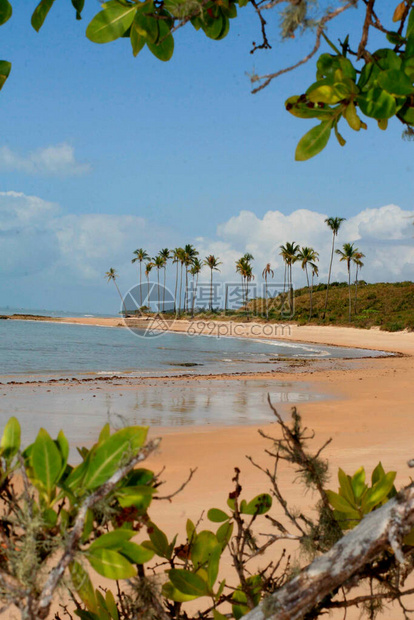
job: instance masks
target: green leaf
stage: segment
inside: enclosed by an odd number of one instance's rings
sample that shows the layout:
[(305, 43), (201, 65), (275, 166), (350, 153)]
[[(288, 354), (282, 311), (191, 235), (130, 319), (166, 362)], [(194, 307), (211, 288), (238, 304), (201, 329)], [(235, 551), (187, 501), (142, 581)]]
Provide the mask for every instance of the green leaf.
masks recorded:
[(7, 0), (0, 0), (0, 25), (2, 25), (8, 21), (12, 15), (12, 7), (9, 1)]
[(247, 504), (242, 508), (244, 509), (240, 511), (244, 514), (253, 515), (261, 515), (267, 513), (270, 509), (272, 505), (272, 497), (268, 494), (260, 494), (253, 499)]
[(234, 528), (234, 524), (230, 522), (226, 522), (217, 529), (216, 536), (223, 549), (226, 547), (231, 538)]
[(404, 72), (403, 70), (398, 70), (393, 69), (385, 71), (381, 71), (378, 77), (378, 85), (392, 95), (409, 95), (413, 93), (414, 89), (408, 76)]
[(311, 102), (318, 103), (323, 103), (331, 105), (339, 102), (344, 98), (342, 93), (338, 93), (334, 86), (326, 80), (321, 80), (311, 85), (306, 92), (307, 97)]
[(346, 141), (343, 137), (339, 132), (337, 128), (337, 123), (335, 123), (334, 126), (335, 135), (341, 147), (345, 146), (346, 142)]
[(167, 537), (152, 521), (148, 525), (148, 534), (153, 547), (156, 554), (169, 560), (171, 556), (170, 552), (170, 548)]
[(408, 22), (407, 24), (406, 37), (411, 37), (409, 36), (414, 35), (414, 8), (412, 8), (409, 14)]
[(195, 538), (191, 546), (190, 556), (195, 568), (201, 567), (207, 564), (212, 553), (219, 542), (215, 534), (207, 530), (202, 530)]
[(303, 96), (292, 96), (286, 100), (285, 104), (286, 110), (296, 117), (301, 118), (318, 118), (321, 120), (332, 117), (335, 113), (336, 110), (324, 104), (316, 104), (303, 99)]
[(359, 513), (355, 509), (353, 505), (349, 503), (347, 499), (336, 493), (332, 491), (328, 490), (326, 491), (329, 503), (331, 504), (333, 508), (354, 518), (359, 517)]
[(227, 617), (222, 614), (215, 609), (213, 611), (213, 620), (228, 620)]
[(0, 443), (2, 455), (8, 460), (12, 458), (18, 451), (20, 447), (21, 437), (21, 430), (20, 425), (18, 421), (15, 417), (11, 417), (8, 421), (4, 429), (1, 441)]
[(333, 82), (335, 72), (340, 66), (338, 57), (327, 53), (324, 53), (318, 58), (317, 63), (317, 80), (321, 80), (324, 78), (330, 78)]
[(53, 5), (55, 0), (42, 0), (38, 5), (34, 11), (32, 15), (31, 22), (32, 27), (38, 32), (42, 26), (50, 10)]
[(231, 518), (229, 516), (223, 511), (219, 509), (213, 508), (208, 511), (207, 516), (210, 521), (219, 523), (227, 520)]
[(33, 470), (36, 478), (47, 492), (49, 494), (52, 490), (58, 480), (62, 470), (62, 458), (58, 448), (45, 429), (41, 428), (33, 445), (31, 458)]
[(354, 474), (351, 479), (351, 483), (356, 500), (360, 499), (365, 491), (367, 487), (365, 483), (365, 471), (363, 467), (360, 467)]
[(207, 595), (209, 591), (208, 584), (198, 575), (182, 569), (169, 569), (167, 572), (171, 582), (176, 589), (185, 594), (198, 597)]
[(376, 87), (369, 90), (357, 98), (358, 104), (364, 115), (377, 119), (394, 117), (396, 110), (396, 101), (392, 95), (378, 87)]
[(400, 69), (402, 64), (402, 59), (398, 56), (396, 52), (388, 48), (384, 48), (376, 51), (373, 56), (377, 63), (380, 69), (384, 70), (395, 69)]
[(119, 615), (115, 600), (115, 599), (112, 592), (108, 589), (105, 596), (105, 600), (107, 608), (113, 620), (119, 620)]
[(191, 542), (195, 536), (196, 530), (194, 523), (189, 519), (188, 518), (186, 524), (186, 528), (187, 538), (189, 542)]
[(396, 472), (388, 472), (388, 473), (377, 482), (376, 482), (372, 488), (368, 490), (362, 503), (362, 509), (365, 514), (369, 513), (373, 508), (388, 498), (388, 495), (393, 488)]
[(101, 44), (111, 42), (119, 38), (126, 32), (133, 22), (137, 9), (137, 4), (127, 5), (119, 4), (116, 0), (112, 0), (104, 5), (105, 8), (96, 15), (89, 24), (86, 30), (86, 36), (93, 42)]
[(116, 471), (120, 465), (120, 462), (129, 455), (135, 454), (145, 441), (148, 429), (147, 427), (131, 426), (120, 430), (104, 441), (93, 449), (88, 457), (86, 470), (83, 485), (88, 489), (93, 489), (101, 485), (109, 479)]
[(137, 30), (132, 25), (131, 30), (130, 38), (133, 54), (135, 58), (145, 45), (146, 41), (146, 38), (140, 34), (139, 34)]
[(134, 542), (124, 541), (118, 550), (130, 561), (135, 564), (144, 564), (152, 559), (154, 555), (154, 551), (144, 547)]
[(355, 498), (352, 486), (350, 477), (340, 468), (338, 470), (338, 478), (340, 486), (339, 493), (342, 496), (349, 502), (351, 506), (355, 506)]
[(388, 125), (388, 119), (380, 119), (377, 121), (379, 129), (383, 130), (384, 131), (387, 129)]
[(59, 450), (61, 455), (62, 461), (62, 466), (59, 478), (60, 479), (66, 468), (68, 458), (70, 449), (68, 440), (61, 429), (58, 435), (56, 441), (55, 439), (55, 444)]
[(380, 481), (381, 479), (385, 477), (386, 474), (381, 462), (380, 461), (373, 471), (371, 477), (371, 484), (373, 485)]
[(399, 111), (397, 116), (409, 124), (414, 124), (414, 107), (409, 106), (405, 106)]
[(116, 496), (120, 505), (123, 507), (129, 507), (133, 506), (137, 508), (141, 514), (144, 514), (148, 508), (151, 502), (153, 494), (156, 493), (156, 489), (146, 486), (137, 486), (133, 487), (128, 487), (122, 488), (116, 492)]
[(210, 556), (207, 567), (207, 571), (208, 583), (212, 589), (217, 579), (219, 569), (219, 565), (221, 557), (222, 552), (222, 548), (219, 543), (213, 550)]
[(393, 31), (386, 33), (386, 37), (389, 42), (393, 45), (402, 45), (407, 40), (397, 32)]
[(84, 6), (85, 0), (72, 0), (72, 4), (76, 11), (76, 19), (79, 20), (81, 19), (81, 14), (83, 10)]
[(158, 42), (160, 35), (160, 31), (158, 26), (159, 20), (151, 15), (154, 11), (154, 5), (152, 1), (148, 2), (148, 1), (140, 5), (131, 28), (134, 29), (148, 41), (154, 44)]
[(73, 561), (69, 567), (72, 583), (74, 588), (78, 595), (89, 611), (93, 612), (97, 612), (97, 606), (94, 588), (88, 574), (82, 566), (77, 562)]
[(358, 131), (361, 129), (361, 120), (358, 116), (356, 110), (355, 104), (351, 101), (346, 107), (343, 114), (349, 125), (353, 130)]
[(296, 149), (295, 158), (298, 161), (305, 161), (313, 157), (322, 151), (326, 146), (329, 140), (332, 128), (332, 122), (330, 119), (329, 121), (325, 121), (314, 127), (303, 136), (299, 142)]
[(86, 555), (91, 565), (98, 574), (111, 579), (127, 579), (136, 576), (137, 572), (135, 567), (122, 555), (117, 550), (97, 548), (93, 550), (89, 549)]
[(166, 582), (162, 587), (162, 594), (164, 597), (180, 603), (191, 601), (197, 599), (199, 595), (191, 595), (185, 594), (173, 586), (172, 582)]
[(157, 43), (152, 43), (149, 39), (147, 42), (148, 47), (150, 50), (159, 60), (166, 61), (170, 60), (173, 54), (174, 50), (174, 39), (166, 22), (158, 19), (158, 25), (159, 35), (157, 39)]
[(98, 443), (102, 443), (103, 442), (110, 437), (110, 427), (109, 423), (106, 423), (101, 430), (99, 435), (98, 442)]
[(93, 541), (89, 548), (89, 551), (100, 548), (119, 550), (124, 542), (130, 540), (134, 536), (135, 532), (130, 530), (124, 529), (118, 529), (102, 535)]
[(0, 60), (0, 90), (2, 89), (11, 71), (12, 64), (8, 61)]

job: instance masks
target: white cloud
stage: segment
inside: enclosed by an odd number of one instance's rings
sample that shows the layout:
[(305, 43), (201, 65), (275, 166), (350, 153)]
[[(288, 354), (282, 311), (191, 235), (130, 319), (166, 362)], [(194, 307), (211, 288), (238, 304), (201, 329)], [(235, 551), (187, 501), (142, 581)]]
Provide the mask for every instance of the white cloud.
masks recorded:
[(21, 156), (6, 146), (0, 147), (0, 169), (13, 170), (35, 175), (40, 174), (62, 176), (68, 176), (81, 175), (89, 172), (91, 168), (88, 163), (81, 163), (76, 160), (74, 149), (72, 146), (66, 143), (48, 146), (29, 153), (27, 156)]

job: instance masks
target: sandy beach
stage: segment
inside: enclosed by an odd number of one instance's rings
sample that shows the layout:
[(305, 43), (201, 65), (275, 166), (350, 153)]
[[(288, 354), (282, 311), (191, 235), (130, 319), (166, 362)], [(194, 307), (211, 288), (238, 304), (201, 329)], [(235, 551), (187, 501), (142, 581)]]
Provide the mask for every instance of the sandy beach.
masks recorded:
[[(324, 399), (300, 403), (298, 408), (307, 427), (315, 430), (316, 436), (312, 444), (319, 446), (329, 439), (334, 439), (325, 452), (332, 473), (331, 488), (337, 489), (336, 471), (339, 466), (350, 474), (363, 464), (369, 475), (380, 459), (386, 471), (398, 470), (397, 487), (408, 483), (411, 476), (406, 462), (414, 456), (414, 333), (389, 333), (380, 331), (330, 327), (292, 326), (289, 333), (281, 334), (277, 338), (304, 342), (374, 349), (397, 353), (401, 356), (358, 360), (306, 367), (300, 371), (257, 374), (241, 377), (172, 378), (159, 380), (166, 385), (216, 380), (215, 390), (219, 391), (231, 382), (265, 379), (270, 381), (288, 381), (293, 384), (305, 381), (317, 391), (324, 394)], [(257, 432), (259, 427), (269, 434), (278, 436), (278, 427), (270, 418), (268, 423), (226, 426), (220, 425), (198, 426), (174, 428), (151, 427), (151, 436), (162, 436), (161, 449), (148, 462), (148, 466), (157, 471), (165, 467), (162, 477), (166, 482), (163, 493), (168, 494), (180, 486), (191, 468), (197, 468), (197, 472), (190, 483), (172, 503), (156, 502), (152, 512), (153, 519), (171, 535), (179, 532), (183, 543), (186, 518), (197, 521), (204, 510), (213, 506), (224, 508), (228, 493), (232, 488), (232, 480), (235, 465), (242, 470), (243, 497), (250, 498), (268, 489), (263, 475), (244, 458), (249, 455), (262, 464), (268, 462), (264, 450), (271, 446)], [(285, 496), (295, 505), (303, 507), (312, 506), (312, 497), (293, 481), (295, 476), (285, 467), (281, 467), (279, 481)], [(120, 325), (120, 318), (108, 319), (62, 319), (67, 322), (113, 326)], [(186, 332), (190, 326), (189, 322), (174, 322), (172, 329)], [(276, 506), (272, 515), (282, 520), (281, 510)], [(114, 389), (109, 382), (103, 389), (110, 391)], [(221, 325), (217, 322), (215, 329), (219, 331)], [(399, 618), (399, 612), (391, 617)]]

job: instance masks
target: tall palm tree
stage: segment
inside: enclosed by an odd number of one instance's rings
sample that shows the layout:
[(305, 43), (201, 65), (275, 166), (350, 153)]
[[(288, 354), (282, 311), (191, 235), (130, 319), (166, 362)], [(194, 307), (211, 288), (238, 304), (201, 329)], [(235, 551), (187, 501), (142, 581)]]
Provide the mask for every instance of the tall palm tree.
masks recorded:
[(316, 263), (319, 259), (319, 254), (313, 248), (309, 247), (302, 247), (298, 253), (297, 258), (301, 263), (302, 268), (306, 274), (307, 284), (310, 296), (310, 305), (309, 320), (311, 319), (312, 313), (312, 291), (313, 285), (311, 288), (308, 270), (308, 264), (312, 269), (312, 275), (317, 264)]
[(365, 257), (365, 256), (362, 252), (358, 252), (353, 260), (356, 266), (355, 290), (354, 312), (357, 314), (357, 301), (358, 281), (358, 271), (360, 271), (364, 265), (364, 264), (361, 259)]
[(148, 308), (150, 311), (150, 300), (149, 281), (149, 275), (154, 266), (154, 264), (153, 262), (149, 262), (146, 264), (145, 275), (147, 279), (147, 294)]
[(219, 271), (221, 270), (217, 267), (222, 264), (218, 259), (220, 257), (216, 257), (210, 253), (205, 259), (202, 264), (209, 267), (211, 271), (210, 282), (210, 312), (214, 308), (212, 307), (213, 301), (213, 271)]
[(168, 261), (170, 257), (170, 250), (167, 248), (165, 248), (160, 250), (159, 254), (164, 260), (164, 268), (163, 266), (164, 272), (164, 279), (163, 300), (163, 313), (165, 310), (165, 297), (166, 277), (166, 266)]
[(174, 305), (174, 313), (176, 313), (177, 309), (177, 294), (179, 275), (179, 270), (180, 256), (182, 255), (183, 249), (184, 248), (177, 247), (179, 248), (175, 248), (172, 252), (173, 263), (177, 264), (176, 265), (176, 279), (175, 284)]
[(140, 306), (142, 306), (142, 262), (147, 260), (150, 258), (148, 254), (143, 248), (140, 248), (136, 250), (132, 253), (135, 255), (131, 262), (134, 263), (139, 260), (139, 272), (140, 282), (139, 280), (140, 288)]
[(160, 303), (160, 288), (159, 290), (160, 282), (160, 270), (164, 268), (165, 264), (165, 260), (159, 253), (157, 256), (153, 258), (153, 264), (154, 266), (157, 270), (157, 299), (159, 305)]
[(337, 248), (336, 253), (341, 257), (340, 262), (345, 261), (347, 264), (348, 276), (349, 298), (349, 322), (351, 322), (351, 263), (354, 262), (356, 257), (359, 253), (358, 249), (354, 248), (354, 244), (349, 243), (345, 243), (342, 250), (338, 249)]
[(301, 247), (294, 241), (292, 242), (286, 242), (286, 244), (280, 246), (280, 253), (285, 263), (285, 267), (287, 275), (287, 279), (289, 295), (289, 302), (291, 310), (293, 309), (293, 290), (292, 267), (293, 265), (298, 259), (297, 255)]
[(273, 278), (274, 276), (274, 272), (271, 268), (271, 267), (270, 263), (267, 263), (262, 273), (262, 277), (265, 281), (265, 304), (266, 316), (266, 320), (268, 320), (268, 281), (267, 281), (269, 276)]
[(185, 277), (185, 283), (184, 306), (184, 311), (188, 310), (188, 276), (189, 270), (192, 265), (194, 260), (199, 254), (192, 244), (186, 244), (184, 247), (184, 255)]
[(328, 293), (330, 282), (332, 267), (334, 253), (335, 243), (335, 239), (338, 235), (339, 230), (342, 223), (346, 218), (335, 217), (331, 217), (324, 220), (327, 225), (331, 230), (333, 234), (332, 239), (332, 245), (330, 263), (328, 277), (326, 292), (325, 304), (323, 316), (322, 318), (324, 319), (326, 314), (328, 301)]
[(236, 272), (240, 274), (241, 278), (242, 288), (242, 296), (243, 302), (247, 310), (248, 290), (248, 282), (253, 278), (252, 274), (252, 270), (251, 261), (255, 259), (251, 253), (246, 252), (236, 263)]
[(310, 265), (312, 271), (311, 278), (310, 299), (310, 320), (311, 320), (313, 313), (313, 301), (312, 297), (313, 293), (313, 286), (314, 276), (318, 277), (319, 273), (319, 267), (313, 262), (311, 262)]
[(194, 317), (194, 307), (197, 291), (198, 282), (199, 274), (203, 266), (199, 259), (196, 256), (190, 269), (190, 273), (193, 277), (193, 288), (192, 303), (191, 316)]
[(113, 281), (116, 288), (120, 297), (124, 311), (124, 315), (126, 315), (126, 309), (124, 304), (124, 300), (121, 293), (116, 281), (117, 277), (118, 279), (118, 274), (114, 268), (110, 268), (105, 274), (105, 278), (106, 278), (108, 283), (111, 281)]

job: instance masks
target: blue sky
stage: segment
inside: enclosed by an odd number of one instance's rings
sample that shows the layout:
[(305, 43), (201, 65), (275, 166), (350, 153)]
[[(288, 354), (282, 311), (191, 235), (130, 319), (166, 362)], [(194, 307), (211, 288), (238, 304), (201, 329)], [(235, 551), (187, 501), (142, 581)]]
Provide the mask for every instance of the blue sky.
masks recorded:
[[(326, 215), (340, 215), (351, 219), (348, 232), (363, 250), (371, 246), (373, 261), (366, 268), (367, 280), (410, 279), (414, 262), (409, 216), (413, 211), (413, 144), (401, 140), (401, 125), (392, 121), (388, 132), (381, 132), (373, 121), (364, 135), (342, 128), (348, 143), (343, 149), (333, 140), (319, 157), (305, 163), (294, 162), (295, 144), (313, 123), (296, 119), (284, 111), (283, 101), (292, 94), (300, 94), (314, 78), (314, 62), (277, 80), (259, 94), (252, 96), (247, 72), (265, 73), (279, 68), (298, 58), (312, 45), (309, 37), (281, 44), (275, 16), (268, 15), (273, 50), (249, 55), (251, 41), (259, 39), (258, 25), (247, 7), (231, 25), (229, 36), (217, 43), (188, 27), (178, 32), (173, 60), (163, 64), (146, 51), (133, 59), (127, 39), (106, 45), (94, 45), (85, 38), (84, 30), (98, 3), (87, 0), (83, 21), (76, 22), (69, 0), (56, 2), (39, 35), (31, 28), (28, 4), (15, 2), (13, 18), (2, 28), (3, 57), (13, 62), (12, 75), (1, 93), (3, 130), (0, 141), (0, 228), (1, 247), (0, 304), (84, 311), (113, 311), (116, 304), (101, 274), (112, 266), (119, 270), (121, 290), (127, 290), (136, 275), (129, 263), (133, 249), (143, 246), (155, 253), (159, 247), (198, 243), (202, 252), (216, 251), (227, 261), (221, 277), (231, 277), (235, 257), (249, 248), (256, 248), (258, 274), (265, 259), (278, 263), (277, 250), (279, 239), (314, 244), (321, 252), (321, 277), (327, 270), (322, 258), (329, 248), (329, 231), (308, 236), (312, 221), (322, 222)], [(398, 271), (379, 259), (383, 242), (404, 246), (404, 263)], [(331, 33), (348, 31), (356, 38), (361, 27), (354, 9), (341, 19)], [(362, 234), (356, 222), (372, 222), (379, 218), (387, 223), (374, 240)], [(394, 210), (383, 212), (374, 210), (394, 205)], [(270, 230), (272, 237), (265, 245), (262, 240)], [(269, 221), (277, 222), (277, 230), (269, 229)], [(245, 211), (255, 215), (255, 226)], [(337, 277), (345, 275), (338, 264)], [(276, 211), (284, 217), (270, 217)]]

